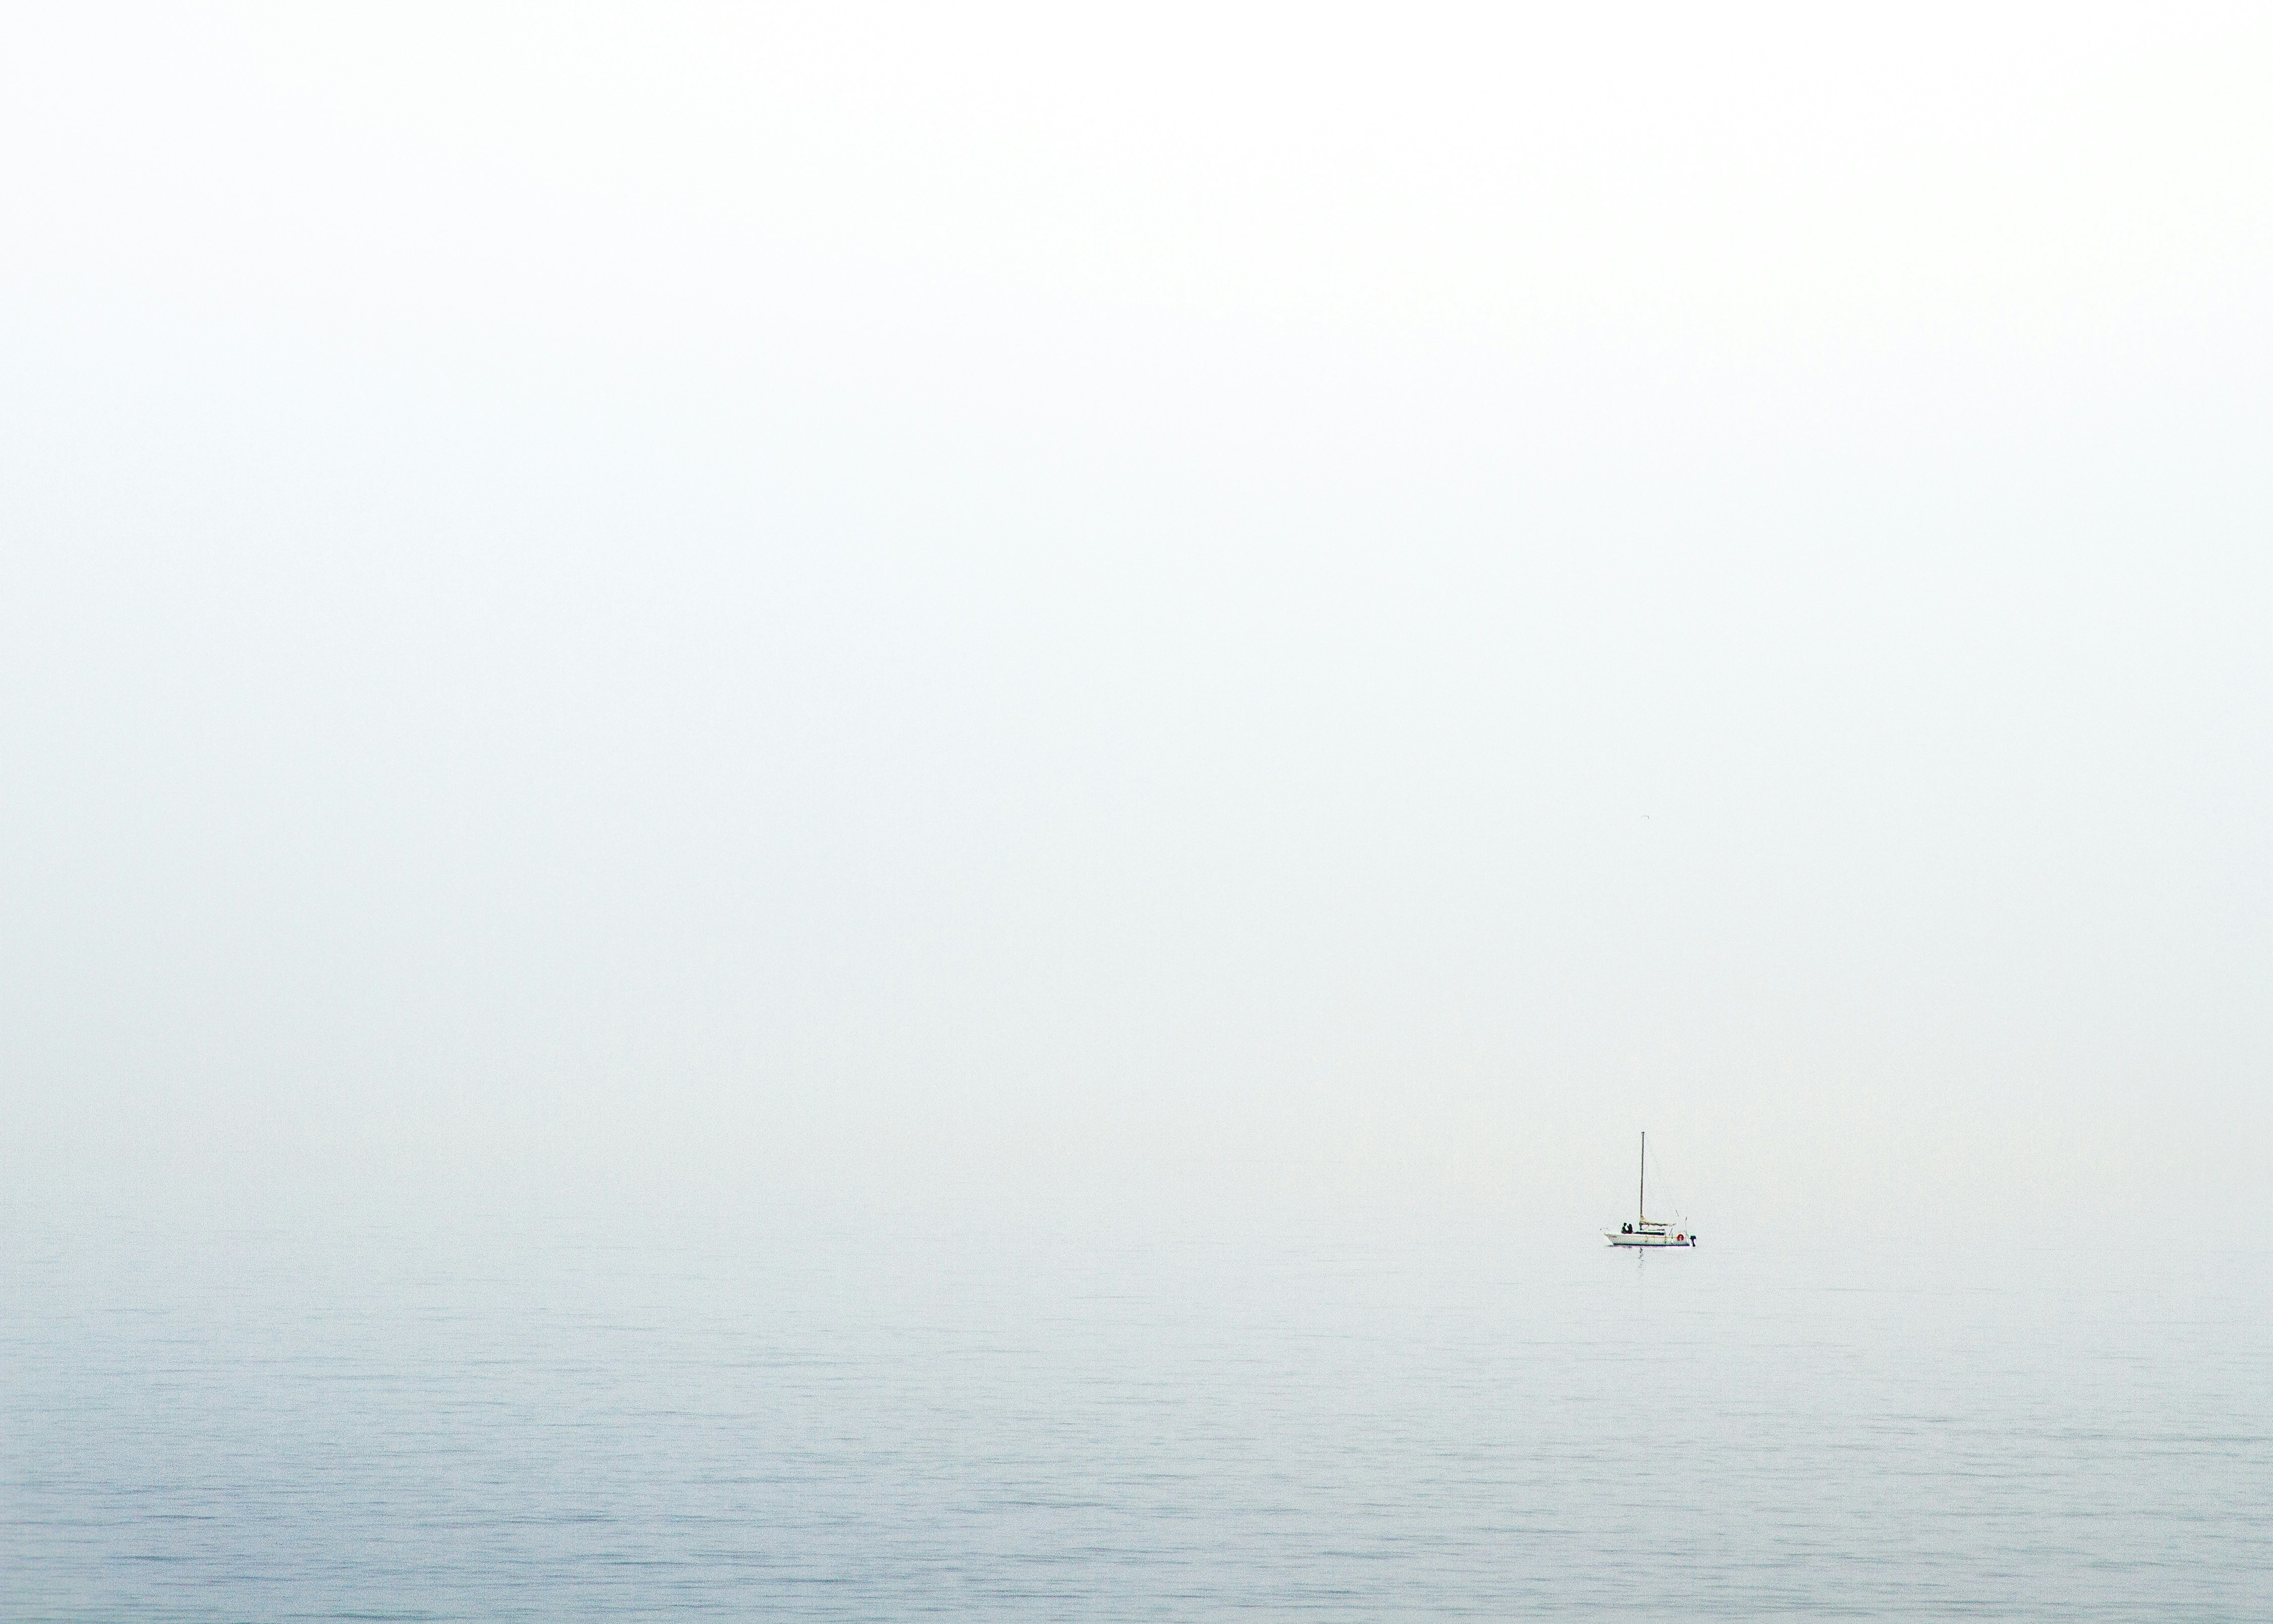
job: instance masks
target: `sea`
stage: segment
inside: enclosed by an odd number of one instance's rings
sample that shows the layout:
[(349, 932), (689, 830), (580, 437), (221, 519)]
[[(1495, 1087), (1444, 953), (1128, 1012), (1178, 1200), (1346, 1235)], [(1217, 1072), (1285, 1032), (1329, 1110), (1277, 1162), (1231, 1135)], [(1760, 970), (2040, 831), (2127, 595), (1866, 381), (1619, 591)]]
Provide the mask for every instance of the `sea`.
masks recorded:
[(945, 1229), (911, 1220), (863, 1224), (522, 1222), (499, 1226), (15, 1224), (0, 1263), (0, 1615), (10, 1620), (1907, 1619), (2273, 1620), (2273, 1276), (2255, 1252), (2120, 1251), (2054, 1233), (1962, 1247), (1807, 1236), (1637, 1256), (1576, 1233), (1276, 1231), (1057, 1234), (1046, 1223)]

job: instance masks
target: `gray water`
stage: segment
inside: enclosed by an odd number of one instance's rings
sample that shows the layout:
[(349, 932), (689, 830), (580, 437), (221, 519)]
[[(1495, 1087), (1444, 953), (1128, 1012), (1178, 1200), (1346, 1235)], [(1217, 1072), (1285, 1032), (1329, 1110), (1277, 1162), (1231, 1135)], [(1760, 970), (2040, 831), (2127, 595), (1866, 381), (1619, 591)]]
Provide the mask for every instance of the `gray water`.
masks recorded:
[(2104, 1259), (2054, 1246), (1938, 1259), (1707, 1245), (1692, 1254), (1633, 1258), (1587, 1237), (1399, 1240), (1066, 1239), (699, 1229), (469, 1236), (90, 1233), (19, 1226), (5, 1259), (0, 1434), (0, 1564), (9, 1620), (652, 1619), (1764, 1618), (2233, 1619), (2273, 1616), (2273, 1304), (2254, 1258)]

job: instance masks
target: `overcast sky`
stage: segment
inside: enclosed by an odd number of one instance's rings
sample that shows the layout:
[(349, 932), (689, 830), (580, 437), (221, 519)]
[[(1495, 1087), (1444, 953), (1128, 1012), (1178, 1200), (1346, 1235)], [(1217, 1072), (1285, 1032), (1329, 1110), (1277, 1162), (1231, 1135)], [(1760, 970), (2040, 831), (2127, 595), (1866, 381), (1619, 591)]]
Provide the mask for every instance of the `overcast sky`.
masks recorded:
[(2261, 7), (19, 7), (0, 56), (0, 1171), (19, 1211), (679, 1202), (906, 1211), (1439, 1212), (1520, 1226), (1616, 1221), (1642, 1126), (1698, 1226), (1751, 1234), (1832, 1210), (1941, 1233), (2047, 1208), (2114, 1226), (2195, 1220), (2269, 1196), (2273, 597), (2273, 16)]

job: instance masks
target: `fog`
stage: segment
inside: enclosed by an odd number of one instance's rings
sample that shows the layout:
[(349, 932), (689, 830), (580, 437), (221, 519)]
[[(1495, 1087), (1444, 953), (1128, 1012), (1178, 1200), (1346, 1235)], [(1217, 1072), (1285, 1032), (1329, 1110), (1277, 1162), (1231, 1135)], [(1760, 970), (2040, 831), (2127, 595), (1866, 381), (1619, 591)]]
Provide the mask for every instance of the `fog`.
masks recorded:
[(0, 71), (0, 545), (1, 1178), (18, 1217), (667, 1210), (893, 1214), (924, 1221), (1452, 1223), (1542, 1234), (1617, 1220), (1646, 1127), (1684, 1211), (1707, 1235), (1765, 1237), (1824, 1218), (1953, 1238), (2029, 1220), (2164, 1235), (2268, 1197), (2269, 860), (2273, 29), (2259, 8), (1898, 7), (1872, 15), (1634, 4), (1577, 17), (1554, 8), (57, 8), (15, 17)]

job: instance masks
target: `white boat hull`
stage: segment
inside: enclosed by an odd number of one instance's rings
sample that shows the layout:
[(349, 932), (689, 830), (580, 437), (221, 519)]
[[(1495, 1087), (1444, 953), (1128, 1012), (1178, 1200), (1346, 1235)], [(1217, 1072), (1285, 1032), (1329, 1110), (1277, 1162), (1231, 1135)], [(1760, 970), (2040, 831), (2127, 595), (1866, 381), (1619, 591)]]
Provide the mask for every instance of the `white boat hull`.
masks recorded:
[(1650, 1248), (1674, 1247), (1693, 1247), (1697, 1237), (1684, 1231), (1666, 1232), (1658, 1231), (1607, 1230), (1603, 1232), (1610, 1245)]

